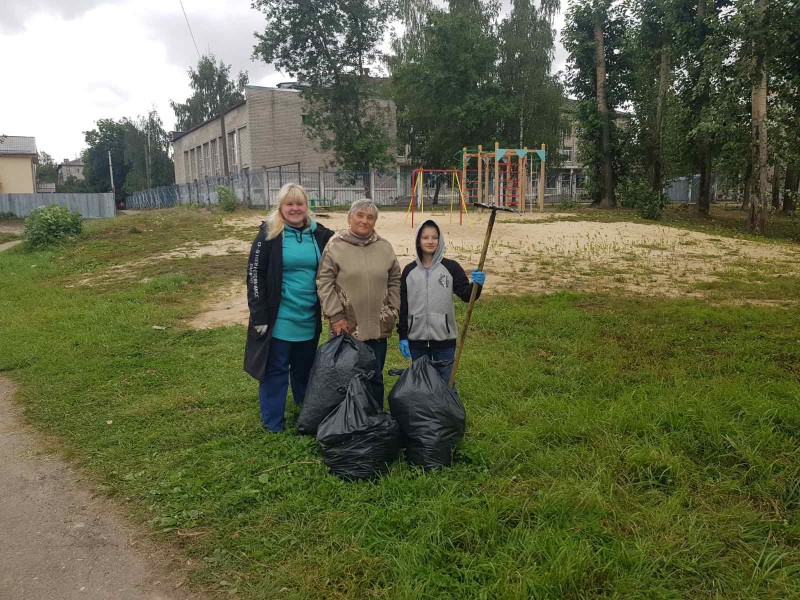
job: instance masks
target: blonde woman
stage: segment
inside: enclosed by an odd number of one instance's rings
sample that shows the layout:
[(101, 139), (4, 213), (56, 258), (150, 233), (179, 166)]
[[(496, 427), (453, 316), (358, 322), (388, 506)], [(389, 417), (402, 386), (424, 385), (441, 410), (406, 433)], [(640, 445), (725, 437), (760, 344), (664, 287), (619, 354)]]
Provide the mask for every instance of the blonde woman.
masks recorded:
[(278, 205), (261, 225), (250, 252), (247, 274), (247, 295), (250, 314), (243, 369), (259, 381), (259, 400), (262, 425), (265, 430), (276, 433), (283, 430), (286, 397), (290, 380), (295, 403), (301, 404), (304, 398), (310, 372), (321, 331), (321, 309), (316, 290), (315, 279), (322, 253), (333, 232), (315, 221), (310, 211), (308, 194), (302, 186), (290, 183), (282, 187), (278, 195)]

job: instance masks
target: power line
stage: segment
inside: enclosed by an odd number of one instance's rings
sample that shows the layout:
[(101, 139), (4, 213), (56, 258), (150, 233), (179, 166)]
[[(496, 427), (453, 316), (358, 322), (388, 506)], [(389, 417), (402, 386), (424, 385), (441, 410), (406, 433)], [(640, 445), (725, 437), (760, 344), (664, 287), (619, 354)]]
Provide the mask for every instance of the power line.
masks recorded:
[(194, 35), (185, 10), (182, 0), (179, 0), (186, 22), (188, 28), (193, 42), (198, 55), (198, 58), (201, 59), (201, 55), (197, 46)]

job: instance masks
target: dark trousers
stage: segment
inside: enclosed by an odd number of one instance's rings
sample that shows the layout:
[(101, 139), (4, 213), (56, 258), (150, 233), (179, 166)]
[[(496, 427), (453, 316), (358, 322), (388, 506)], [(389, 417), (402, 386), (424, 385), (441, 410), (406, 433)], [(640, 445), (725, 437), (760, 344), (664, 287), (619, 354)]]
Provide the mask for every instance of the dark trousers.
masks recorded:
[(384, 388), (383, 371), (385, 363), (387, 351), (387, 339), (380, 339), (378, 340), (368, 340), (364, 342), (373, 349), (377, 362), (377, 372), (375, 375), (373, 388), (375, 393), (375, 397), (383, 406), (384, 394)]
[[(455, 347), (436, 349), (428, 347), (416, 349), (411, 346), (410, 350), (412, 361), (424, 356), (428, 356), (432, 361), (453, 361), (455, 357)], [(452, 370), (452, 362), (449, 365), (436, 367), (439, 374), (444, 381), (448, 383)]]
[(318, 337), (311, 340), (300, 342), (290, 342), (274, 338), (270, 342), (269, 352), (264, 379), (259, 384), (259, 398), (262, 426), (270, 431), (277, 432), (283, 431), (286, 398), (290, 379), (294, 402), (299, 405), (303, 402), (318, 343)]

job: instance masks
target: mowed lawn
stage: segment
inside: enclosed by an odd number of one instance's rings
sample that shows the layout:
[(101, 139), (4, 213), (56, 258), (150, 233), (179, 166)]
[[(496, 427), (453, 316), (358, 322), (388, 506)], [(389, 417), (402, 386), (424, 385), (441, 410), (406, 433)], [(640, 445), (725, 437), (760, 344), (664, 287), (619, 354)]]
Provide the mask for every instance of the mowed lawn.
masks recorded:
[[(800, 598), (800, 308), (740, 304), (743, 289), (758, 285), (758, 298), (800, 299), (800, 280), (795, 277), (722, 280), (714, 284), (714, 304), (702, 298), (681, 300), (588, 294), (488, 297), (477, 305), (458, 380), (469, 426), (457, 463), (446, 471), (423, 473), (397, 461), (389, 476), (374, 483), (344, 483), (326, 472), (313, 439), (290, 432), (273, 437), (260, 430), (255, 382), (241, 371), (244, 327), (194, 331), (184, 324), (219, 287), (244, 274), (245, 262), (240, 254), (144, 262), (133, 279), (79, 285), (112, 266), (166, 252), (184, 243), (244, 235), (227, 229), (219, 217), (203, 210), (177, 209), (90, 223), (79, 243), (54, 252), (26, 254), (20, 246), (0, 255), (0, 372), (19, 384), (18, 398), (33, 423), (63, 440), (63, 449), (108, 493), (166, 542), (176, 545), (195, 567), (190, 580), (195, 589), (248, 598)], [(392, 339), (387, 368), (405, 364)]]

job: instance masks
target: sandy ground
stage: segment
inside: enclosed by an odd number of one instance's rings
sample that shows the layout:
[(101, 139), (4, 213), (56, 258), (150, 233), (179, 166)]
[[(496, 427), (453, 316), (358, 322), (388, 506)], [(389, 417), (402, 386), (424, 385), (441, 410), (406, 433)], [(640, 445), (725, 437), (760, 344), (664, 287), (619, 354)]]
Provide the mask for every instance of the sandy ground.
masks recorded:
[[(499, 213), (484, 269), (488, 274), (485, 294), (547, 293), (561, 290), (592, 291), (614, 290), (636, 295), (673, 298), (704, 295), (695, 284), (717, 280), (721, 273), (755, 269), (770, 276), (800, 273), (800, 247), (722, 237), (652, 224), (558, 220), (572, 215), (547, 213), (522, 215)], [(193, 243), (166, 253), (119, 265), (85, 279), (77, 285), (90, 285), (117, 280), (143, 280), (136, 270), (154, 261), (228, 254), (242, 255), (242, 274), (250, 243), (237, 238), (253, 239), (262, 217), (251, 214), (245, 217), (233, 216), (223, 223), (229, 237), (207, 243)], [(463, 225), (458, 225), (458, 215), (443, 213), (426, 213), (426, 218), (435, 218), (443, 230), (447, 246), (446, 255), (459, 260), (467, 271), (477, 266), (488, 220), (488, 213), (468, 215)], [(215, 327), (248, 321), (243, 278), (238, 278), (215, 296), (189, 324), (197, 328)], [(383, 212), (376, 228), (394, 247), (402, 267), (413, 259), (414, 230), (407, 215), (401, 212)], [(319, 214), (319, 221), (332, 229), (346, 227), (346, 215), (342, 213)]]
[(176, 560), (151, 545), (115, 514), (119, 511), (109, 502), (95, 497), (88, 487), (66, 463), (43, 451), (44, 439), (25, 425), (21, 409), (12, 401), (13, 387), (7, 380), (0, 378), (0, 506), (0, 598), (10, 600), (174, 600), (199, 597), (182, 589), (186, 569)]
[[(515, 215), (500, 212), (495, 225), (485, 267), (488, 277), (485, 292), (509, 294), (550, 292), (566, 289), (589, 291), (615, 289), (638, 295), (667, 297), (700, 296), (694, 285), (698, 282), (715, 280), (722, 270), (751, 268), (755, 265), (768, 265), (770, 269), (786, 273), (800, 273), (800, 247), (787, 245), (778, 248), (773, 244), (719, 237), (654, 224), (604, 223), (585, 221), (558, 221), (566, 215), (539, 214)], [(437, 220), (445, 235), (447, 255), (460, 261), (468, 272), (477, 265), (487, 226), (488, 214), (471, 214), (464, 225), (458, 225), (457, 215), (451, 225), (449, 213), (425, 214)], [(204, 311), (189, 322), (192, 327), (203, 328), (248, 322), (244, 285), (239, 278), (209, 302)], [(414, 232), (405, 214), (393, 212), (381, 213), (377, 227), (378, 232), (392, 243), (402, 267), (412, 260)], [(254, 233), (261, 219), (256, 217), (230, 219), (226, 224)], [(320, 222), (333, 229), (345, 227), (346, 219), (344, 214), (333, 213), (319, 216)]]

